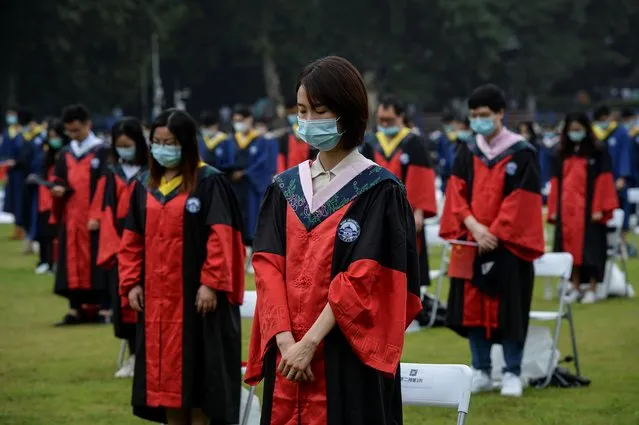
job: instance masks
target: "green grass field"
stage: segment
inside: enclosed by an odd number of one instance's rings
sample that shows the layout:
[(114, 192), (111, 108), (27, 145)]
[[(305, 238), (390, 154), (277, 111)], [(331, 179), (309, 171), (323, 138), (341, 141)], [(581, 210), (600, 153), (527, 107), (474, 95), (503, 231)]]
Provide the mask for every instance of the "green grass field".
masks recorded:
[[(34, 276), (35, 257), (21, 255), (19, 243), (6, 242), (9, 226), (0, 226), (0, 360), (0, 425), (68, 425), (72, 424), (111, 425), (139, 424), (143, 422), (132, 416), (130, 406), (130, 381), (113, 379), (119, 342), (114, 338), (110, 327), (82, 326), (69, 329), (56, 329), (50, 325), (60, 319), (66, 310), (66, 300), (52, 295), (52, 276)], [(495, 393), (472, 397), (468, 425), (560, 425), (639, 424), (639, 363), (635, 358), (639, 350), (639, 301), (614, 299), (595, 305), (574, 307), (583, 373), (593, 381), (591, 387), (576, 389), (527, 389), (522, 399), (504, 399)], [(466, 341), (445, 329), (434, 329), (407, 336), (404, 360), (410, 362), (435, 363), (468, 363), (469, 357)], [(456, 412), (444, 409), (406, 408), (405, 423), (434, 425), (455, 423)], [(541, 294), (542, 285), (538, 285), (534, 302), (535, 309), (556, 308), (555, 302), (543, 302)], [(630, 262), (631, 278), (639, 277), (639, 262)], [(564, 331), (560, 347), (565, 355), (568, 348), (568, 334)], [(246, 346), (251, 322), (246, 320), (243, 337)]]

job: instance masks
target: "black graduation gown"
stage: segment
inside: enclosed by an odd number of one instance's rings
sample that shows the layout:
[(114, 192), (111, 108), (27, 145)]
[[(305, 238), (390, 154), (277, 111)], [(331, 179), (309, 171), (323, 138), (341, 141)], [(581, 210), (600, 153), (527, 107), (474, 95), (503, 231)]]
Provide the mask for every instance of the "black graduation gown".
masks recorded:
[[(542, 204), (537, 156), (533, 146), (522, 140), (492, 160), (484, 156), (474, 140), (460, 146), (447, 187), (445, 205), (441, 221), (440, 234), (446, 240), (473, 239), (462, 222), (470, 213), (499, 239), (500, 245), (490, 259), (494, 264), (486, 280), (476, 271), (471, 282), (452, 278), (448, 301), (447, 326), (466, 337), (469, 327), (481, 327), (486, 329), (487, 337), (496, 342), (503, 340), (524, 343), (527, 331), (534, 279), (533, 260), (543, 254), (545, 248), (541, 212)], [(451, 255), (456, 253), (454, 248)]]
[(62, 148), (54, 168), (54, 179), (56, 183), (73, 189), (62, 198), (55, 198), (51, 219), (52, 223), (60, 223), (58, 230), (58, 253), (55, 283), (55, 294), (75, 299), (84, 303), (93, 304), (99, 303), (108, 289), (108, 284), (105, 272), (97, 266), (97, 257), (99, 237), (99, 230), (89, 232), (87, 225), (90, 214), (90, 207), (97, 188), (98, 181), (105, 172), (109, 150), (105, 145), (98, 145), (78, 158), (69, 146)]
[[(120, 295), (125, 296), (135, 285), (143, 285), (145, 298), (144, 311), (138, 317), (135, 373), (132, 400), (134, 414), (145, 419), (166, 423), (165, 408), (183, 409), (202, 408), (212, 424), (237, 424), (239, 419), (241, 374), (241, 327), (239, 309), (244, 294), (244, 248), (241, 235), (241, 215), (237, 201), (226, 178), (215, 168), (206, 165), (199, 168), (197, 187), (189, 194), (181, 193), (179, 187), (166, 195), (150, 187), (148, 171), (140, 175), (133, 191), (118, 258), (120, 281)], [(203, 317), (195, 311), (196, 294), (201, 284), (217, 290), (217, 308)]]
[[(401, 390), (398, 369), (406, 327), (420, 310), (415, 228), (411, 209), (401, 183), (385, 169), (373, 164), (340, 190), (315, 212), (311, 213), (302, 191), (298, 167), (289, 170), (278, 176), (268, 190), (260, 211), (253, 258), (258, 296), (249, 352), (246, 381), (253, 384), (265, 379), (261, 424), (348, 425), (402, 424)], [(294, 384), (275, 373), (280, 357), (274, 338), (277, 333), (290, 330), (297, 341), (308, 331), (328, 302), (338, 323), (318, 347), (311, 365), (316, 380), (312, 383)]]

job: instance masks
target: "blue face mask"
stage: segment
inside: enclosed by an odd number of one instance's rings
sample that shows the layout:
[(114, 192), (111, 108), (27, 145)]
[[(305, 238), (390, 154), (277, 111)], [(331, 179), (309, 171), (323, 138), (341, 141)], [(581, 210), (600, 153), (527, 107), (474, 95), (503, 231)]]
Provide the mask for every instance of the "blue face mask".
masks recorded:
[(177, 166), (181, 161), (181, 146), (171, 146), (161, 145), (154, 143), (151, 146), (151, 150), (153, 158), (162, 166), (166, 168), (172, 168)]
[(595, 125), (603, 130), (607, 130), (610, 125), (611, 124), (607, 121), (597, 121), (596, 120)]
[(396, 126), (382, 127), (378, 127), (378, 131), (382, 132), (385, 136), (390, 136), (390, 137), (394, 136), (399, 133), (400, 129), (399, 126), (395, 125)]
[(116, 147), (116, 150), (120, 158), (124, 160), (125, 161), (132, 161), (135, 157), (136, 153), (136, 149), (134, 145), (133, 147)]
[(494, 118), (485, 118), (479, 117), (477, 118), (471, 118), (470, 123), (471, 129), (475, 132), (484, 136), (489, 136), (495, 132), (495, 125)]
[(472, 131), (468, 130), (461, 130), (457, 131), (457, 138), (463, 141), (468, 141), (472, 138), (473, 134)]
[(321, 151), (329, 151), (335, 148), (339, 142), (343, 133), (339, 133), (337, 126), (337, 119), (333, 118), (312, 120), (304, 120), (298, 118), (298, 122), (299, 126), (297, 132), (298, 136), (307, 143), (313, 147)]
[(586, 134), (586, 132), (582, 130), (578, 130), (580, 131), (568, 131), (568, 137), (571, 141), (575, 143), (579, 143), (585, 138)]
[(553, 132), (544, 132), (544, 138), (551, 139), (555, 137), (555, 133)]
[(453, 126), (449, 124), (443, 126), (444, 132), (449, 133), (453, 131)]
[(297, 114), (291, 114), (287, 115), (287, 120), (289, 124), (289, 125), (293, 126), (297, 124), (298, 122), (298, 118)]
[(53, 137), (48, 140), (49, 147), (50, 146), (54, 149), (60, 149), (62, 146), (62, 139), (58, 137)]
[(16, 115), (10, 114), (12, 115), (6, 115), (6, 124), (9, 125), (14, 125), (18, 123), (18, 119)]
[(630, 130), (635, 126), (635, 122), (633, 121), (629, 121), (624, 123), (623, 122), (623, 126), (627, 129), (625, 130)]

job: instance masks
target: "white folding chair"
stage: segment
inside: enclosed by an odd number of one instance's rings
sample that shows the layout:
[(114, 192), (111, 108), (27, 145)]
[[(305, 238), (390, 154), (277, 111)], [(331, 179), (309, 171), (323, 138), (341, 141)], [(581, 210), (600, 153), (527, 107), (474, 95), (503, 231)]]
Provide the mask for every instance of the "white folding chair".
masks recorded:
[(446, 240), (439, 237), (439, 225), (425, 224), (424, 229), (426, 236), (426, 242), (428, 247), (438, 247), (442, 249), (442, 254), (439, 269), (437, 270), (430, 270), (429, 275), (431, 283), (435, 282), (433, 297), (434, 299), (433, 306), (430, 312), (427, 327), (432, 327), (436, 319), (437, 307), (440, 301), (442, 287), (444, 278), (447, 276), (448, 265), (449, 261), (450, 247)]
[(400, 366), (402, 399), (404, 405), (414, 405), (456, 408), (458, 412), (457, 425), (463, 425), (469, 410), (471, 395), (472, 371), (467, 365), (425, 364), (402, 363)]
[[(612, 277), (612, 270), (614, 262), (619, 261), (623, 272), (627, 280), (627, 263), (628, 256), (627, 247), (622, 238), (623, 224), (625, 217), (625, 212), (621, 209), (614, 209), (613, 216), (607, 223), (608, 231), (607, 237), (608, 249), (607, 253), (608, 258), (605, 267), (603, 286), (603, 297), (607, 298), (609, 294)], [(628, 282), (626, 282), (626, 297), (628, 289)], [(639, 189), (630, 189), (633, 190), (639, 190)]]
[[(240, 307), (240, 314), (241, 318), (250, 319), (254, 318), (255, 310), (257, 299), (257, 291), (245, 291), (243, 303)], [(247, 425), (249, 417), (251, 405), (255, 394), (256, 388), (255, 386), (250, 386), (249, 393), (244, 411), (241, 417), (240, 425)], [(242, 367), (242, 375), (244, 376), (246, 372), (246, 367)]]
[(550, 357), (546, 373), (546, 378), (541, 387), (544, 388), (548, 386), (551, 380), (553, 373), (553, 365), (558, 359), (555, 358), (557, 349), (562, 320), (567, 320), (569, 325), (574, 362), (577, 375), (580, 376), (580, 367), (572, 312), (570, 304), (564, 301), (564, 295), (566, 288), (570, 286), (570, 277), (572, 273), (573, 259), (572, 255), (568, 253), (547, 253), (540, 258), (534, 261), (535, 277), (556, 278), (560, 279), (559, 307), (557, 311), (531, 311), (529, 315), (531, 320), (546, 321), (555, 321), (552, 348), (552, 353)]
[(628, 202), (631, 204), (635, 204), (635, 214), (638, 219), (639, 219), (639, 188), (632, 188), (627, 190), (627, 192)]

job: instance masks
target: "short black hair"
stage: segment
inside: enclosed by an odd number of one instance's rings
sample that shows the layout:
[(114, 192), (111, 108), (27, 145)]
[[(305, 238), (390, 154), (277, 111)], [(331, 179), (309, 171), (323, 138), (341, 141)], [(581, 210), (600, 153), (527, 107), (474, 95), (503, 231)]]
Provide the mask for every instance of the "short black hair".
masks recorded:
[(604, 104), (599, 106), (594, 110), (593, 115), (594, 120), (598, 120), (602, 118), (611, 114), (611, 110), (608, 106)]
[(442, 112), (441, 121), (441, 122), (445, 124), (453, 122), (456, 118), (454, 114), (449, 111), (446, 110)]
[(91, 116), (89, 111), (85, 105), (79, 103), (77, 104), (72, 104), (67, 106), (62, 110), (61, 117), (63, 123), (68, 124), (75, 121), (86, 122), (90, 120)]
[(35, 117), (35, 116), (32, 111), (24, 109), (25, 110), (19, 110), (18, 113), (18, 122), (21, 126), (25, 126), (34, 121)]
[(488, 107), (493, 112), (499, 112), (505, 110), (506, 104), (505, 94), (501, 88), (494, 84), (486, 84), (475, 88), (468, 99), (468, 105), (469, 109), (475, 109), (481, 107)]
[(634, 115), (637, 115), (633, 109), (626, 107), (622, 109), (621, 116), (623, 118), (632, 118), (636, 116)]
[(378, 103), (378, 107), (381, 106), (384, 108), (388, 108), (392, 107), (397, 115), (401, 115), (405, 114), (405, 107), (403, 103), (396, 97), (392, 95), (385, 95), (380, 98)]
[(116, 141), (119, 137), (124, 135), (130, 139), (135, 143), (136, 153), (134, 163), (136, 165), (142, 166), (148, 164), (148, 146), (144, 134), (143, 127), (137, 118), (131, 117), (124, 117), (113, 125), (111, 130), (112, 154), (113, 158), (119, 159), (119, 155), (116, 148)]
[(233, 114), (238, 114), (245, 118), (252, 117), (253, 117), (253, 114), (250, 107), (247, 105), (241, 104), (239, 104), (234, 107)]
[(344, 58), (337, 56), (329, 56), (317, 60), (306, 66), (298, 78), (295, 89), (296, 94), (303, 85), (311, 106), (323, 105), (339, 117), (338, 126), (343, 133), (340, 143), (345, 150), (353, 149), (363, 143), (369, 117), (368, 96), (361, 74), (351, 62)]
[(201, 113), (200, 118), (200, 125), (203, 126), (208, 127), (212, 126), (220, 124), (219, 123), (219, 114), (216, 112), (210, 110), (206, 110)]

